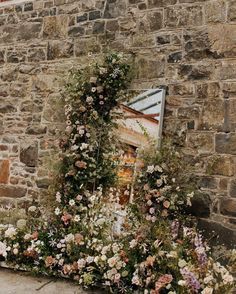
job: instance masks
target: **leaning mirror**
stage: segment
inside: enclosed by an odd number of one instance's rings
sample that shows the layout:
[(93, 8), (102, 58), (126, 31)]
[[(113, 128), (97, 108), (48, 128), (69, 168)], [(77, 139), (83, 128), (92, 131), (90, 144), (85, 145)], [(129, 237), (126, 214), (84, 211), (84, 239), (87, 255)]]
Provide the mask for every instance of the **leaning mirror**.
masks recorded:
[[(118, 121), (119, 127), (118, 131), (122, 147), (122, 152), (119, 171), (120, 186), (124, 187), (128, 185), (132, 185), (136, 172), (142, 164), (137, 157), (137, 151), (140, 147), (144, 148), (150, 144), (150, 140), (154, 141), (157, 147), (160, 148), (161, 143), (163, 119), (164, 115), (165, 93), (165, 89), (149, 89), (142, 91), (137, 91), (131, 90), (132, 95), (128, 102), (120, 105), (123, 113), (122, 118)], [(132, 193), (124, 195), (123, 199), (121, 199), (121, 203), (132, 202)]]
[[(119, 134), (122, 142), (134, 147), (143, 147), (151, 138), (157, 142), (157, 148), (159, 148), (161, 143), (162, 130), (164, 113), (165, 95), (165, 89), (156, 89), (148, 89), (144, 91), (139, 91), (140, 93), (133, 96), (128, 102), (121, 105), (123, 113), (123, 119), (120, 121)], [(138, 93), (134, 90), (130, 90), (132, 91)]]

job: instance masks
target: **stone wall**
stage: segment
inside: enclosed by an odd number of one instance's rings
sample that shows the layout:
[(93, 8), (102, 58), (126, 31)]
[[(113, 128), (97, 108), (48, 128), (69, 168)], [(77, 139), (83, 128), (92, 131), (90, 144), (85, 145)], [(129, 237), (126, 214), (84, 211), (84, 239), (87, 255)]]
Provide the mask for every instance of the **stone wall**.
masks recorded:
[(2, 204), (11, 202), (13, 206), (27, 207), (27, 202), (39, 198), (40, 190), (47, 187), (50, 173), (51, 159), (54, 154), (63, 114), (60, 105), (60, 92), (67, 72), (73, 65), (80, 66), (89, 63), (92, 58), (108, 50), (113, 49), (133, 54), (136, 66), (136, 76), (133, 84), (133, 88), (144, 88), (166, 86), (168, 90), (165, 114), (165, 133), (174, 132), (178, 134), (186, 154), (186, 158), (195, 165), (200, 189), (208, 193), (212, 202), (210, 214), (211, 224), (215, 221), (232, 230), (232, 234), (236, 235), (236, 131), (236, 0), (70, 0), (36, 0), (19, 4), (0, 7), (0, 200)]

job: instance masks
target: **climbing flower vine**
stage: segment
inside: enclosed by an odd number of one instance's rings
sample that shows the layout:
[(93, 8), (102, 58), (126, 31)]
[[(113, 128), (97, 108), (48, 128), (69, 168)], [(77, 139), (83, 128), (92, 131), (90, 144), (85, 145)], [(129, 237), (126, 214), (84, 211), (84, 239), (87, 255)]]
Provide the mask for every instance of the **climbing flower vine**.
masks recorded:
[[(173, 177), (173, 167), (171, 175), (168, 162), (177, 157), (176, 152), (169, 154), (166, 162), (160, 152), (154, 149), (144, 150), (143, 166), (137, 173), (136, 180), (132, 188), (133, 203), (122, 208), (119, 202), (121, 195), (131, 193), (130, 188), (120, 187), (117, 178), (120, 148), (115, 135), (116, 119), (120, 116), (119, 105), (126, 96), (125, 91), (129, 85), (131, 68), (129, 62), (120, 54), (113, 53), (106, 56), (103, 63), (98, 63), (80, 70), (72, 71), (64, 95), (66, 124), (65, 133), (60, 142), (60, 166), (53, 195), (54, 201), (52, 212), (49, 216), (35, 219), (34, 214), (37, 209), (29, 209), (32, 217), (29, 221), (19, 220), (16, 225), (2, 225), (0, 229), (0, 258), (7, 263), (19, 268), (49, 275), (71, 278), (84, 287), (100, 287), (115, 293), (173, 294), (197, 293), (206, 294), (218, 294), (229, 293), (234, 286), (233, 277), (230, 272), (230, 262), (235, 263), (236, 255), (233, 250), (227, 267), (214, 260), (211, 254), (211, 250), (199, 232), (187, 221), (184, 208), (192, 203), (193, 192)], [(124, 216), (119, 220), (118, 210), (122, 210)]]

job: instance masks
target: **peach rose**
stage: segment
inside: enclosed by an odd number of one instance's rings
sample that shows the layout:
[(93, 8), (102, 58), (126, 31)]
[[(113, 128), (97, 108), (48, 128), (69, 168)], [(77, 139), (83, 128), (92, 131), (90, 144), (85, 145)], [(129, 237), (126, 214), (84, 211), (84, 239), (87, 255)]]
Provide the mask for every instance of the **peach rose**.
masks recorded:
[(55, 264), (55, 260), (56, 262), (55, 258), (54, 258), (51, 256), (47, 256), (45, 260), (45, 263), (46, 267), (49, 267)]
[(75, 235), (75, 243), (79, 245), (80, 245), (83, 240), (84, 237), (82, 237), (84, 236), (78, 233), (76, 234)]
[(72, 216), (70, 214), (64, 213), (62, 217), (61, 216), (61, 220), (65, 223), (63, 224), (68, 225), (70, 220), (71, 220)]
[(84, 169), (87, 167), (87, 163), (83, 161), (76, 161), (75, 166), (79, 168)]

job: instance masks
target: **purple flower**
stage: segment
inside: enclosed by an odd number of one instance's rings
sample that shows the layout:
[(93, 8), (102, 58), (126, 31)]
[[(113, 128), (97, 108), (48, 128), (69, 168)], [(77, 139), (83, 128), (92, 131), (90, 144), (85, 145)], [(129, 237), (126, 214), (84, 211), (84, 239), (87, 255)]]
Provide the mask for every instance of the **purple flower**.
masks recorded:
[(204, 245), (202, 241), (202, 236), (200, 234), (196, 234), (195, 239), (194, 237), (195, 252), (196, 252), (199, 264), (201, 267), (205, 267), (207, 263), (207, 257)]
[(201, 287), (201, 286), (195, 275), (187, 269), (187, 267), (186, 267), (182, 269), (180, 269), (180, 271), (181, 273), (188, 286), (189, 287), (195, 292), (197, 293), (198, 291)]

